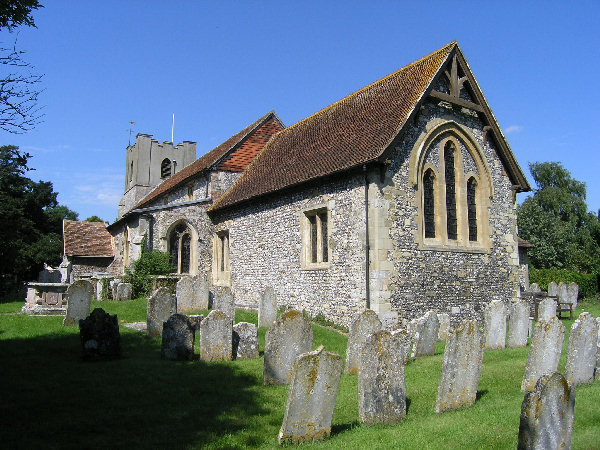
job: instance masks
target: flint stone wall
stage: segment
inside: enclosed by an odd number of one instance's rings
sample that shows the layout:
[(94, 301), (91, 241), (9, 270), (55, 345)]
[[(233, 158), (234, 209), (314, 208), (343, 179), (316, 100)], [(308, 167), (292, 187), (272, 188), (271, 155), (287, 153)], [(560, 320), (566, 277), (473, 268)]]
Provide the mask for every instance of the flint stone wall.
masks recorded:
[(200, 325), (200, 360), (205, 361), (228, 361), (232, 359), (232, 341), (233, 331), (231, 318), (221, 311), (213, 310), (207, 317), (203, 319)]
[(148, 298), (147, 313), (147, 333), (149, 337), (157, 337), (162, 335), (163, 325), (172, 315), (176, 313), (176, 296), (168, 289), (163, 287), (157, 290)]
[(596, 364), (597, 355), (598, 325), (593, 316), (587, 312), (583, 312), (573, 324), (570, 331), (566, 365), (565, 368), (565, 376), (570, 385), (575, 386), (582, 383), (591, 383), (594, 378), (594, 372)]
[(174, 314), (163, 324), (161, 350), (161, 358), (168, 360), (192, 360), (194, 355), (195, 328), (193, 324), (188, 317), (183, 314)]
[(331, 425), (343, 364), (342, 358), (336, 354), (325, 351), (324, 347), (320, 346), (318, 350), (299, 355), (294, 364), (293, 373), (287, 401), (283, 423), (279, 433), (279, 443), (299, 443), (309, 441), (317, 441), (329, 437), (331, 430)]
[(82, 279), (71, 284), (67, 289), (66, 294), (68, 298), (66, 315), (63, 321), (63, 325), (77, 325), (79, 321), (85, 319), (90, 314), (91, 302), (95, 292), (93, 285), (88, 281)]
[(362, 348), (369, 337), (382, 329), (382, 325), (376, 313), (371, 310), (366, 310), (357, 316), (350, 326), (348, 336), (346, 356), (345, 373), (352, 374), (358, 373), (361, 353)]
[(508, 347), (514, 348), (515, 347), (525, 347), (527, 343), (529, 331), (529, 307), (524, 301), (516, 301), (511, 304), (509, 316), (508, 333)]
[(554, 372), (557, 370), (560, 359), (565, 333), (565, 327), (556, 316), (546, 321), (538, 321), (535, 325), (529, 353), (525, 369), (524, 377), (522, 382), (521, 391), (530, 391), (534, 388), (537, 381), (543, 375)]

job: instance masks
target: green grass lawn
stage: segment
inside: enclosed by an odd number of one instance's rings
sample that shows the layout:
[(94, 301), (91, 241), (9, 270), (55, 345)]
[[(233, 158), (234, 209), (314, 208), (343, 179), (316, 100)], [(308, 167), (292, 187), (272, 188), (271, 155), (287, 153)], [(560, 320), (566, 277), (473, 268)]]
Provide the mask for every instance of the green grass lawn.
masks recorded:
[[(218, 363), (161, 361), (160, 356), (160, 339), (150, 339), (141, 333), (121, 326), (123, 358), (114, 362), (82, 362), (78, 327), (62, 327), (62, 317), (33, 317), (17, 314), (23, 302), (0, 304), (1, 412), (0, 445), (4, 448), (210, 448), (277, 447), (277, 435), (282, 422), (287, 396), (288, 386), (262, 386), (262, 374), (265, 327), (259, 329), (261, 359)], [(342, 375), (333, 421), (331, 439), (322, 443), (302, 445), (308, 448), (516, 448), (520, 410), (524, 395), (519, 391), (529, 348), (486, 351), (477, 402), (469, 408), (437, 415), (434, 411), (444, 347), (439, 341), (435, 356), (420, 358), (406, 366), (406, 387), (409, 407), (406, 420), (394, 426), (362, 426), (358, 423), (357, 376)], [(593, 385), (577, 387), (573, 449), (600, 448), (600, 380)], [(92, 304), (119, 316), (120, 322), (145, 321), (146, 302), (143, 298), (127, 302), (104, 302)], [(345, 358), (346, 340), (344, 335), (314, 324), (314, 347), (321, 345)], [(600, 304), (581, 302), (577, 313), (588, 310), (596, 317), (600, 315)], [(236, 320), (257, 323), (256, 313), (236, 311)], [(559, 370), (564, 372), (568, 333)], [(562, 320), (568, 330), (573, 321)]]

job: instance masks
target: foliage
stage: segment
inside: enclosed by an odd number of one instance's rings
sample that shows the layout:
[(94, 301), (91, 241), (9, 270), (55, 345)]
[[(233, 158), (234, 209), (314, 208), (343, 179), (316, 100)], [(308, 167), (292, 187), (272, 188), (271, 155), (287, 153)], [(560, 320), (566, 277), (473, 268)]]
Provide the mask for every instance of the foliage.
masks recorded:
[(3, 0), (0, 4), (0, 30), (4, 28), (11, 30), (15, 27), (22, 25), (31, 26), (35, 27), (34, 19), (31, 15), (32, 11), (43, 7), (39, 2), (39, 0)]
[(85, 221), (90, 222), (104, 222), (101, 218), (95, 215), (93, 215), (85, 219)]
[(558, 162), (536, 162), (529, 165), (537, 187), (533, 195), (525, 200), (518, 208), (518, 221), (519, 235), (534, 246), (529, 252), (531, 265), (536, 268), (549, 268), (554, 267), (580, 271), (586, 273), (598, 272), (600, 268), (600, 222), (595, 214), (587, 212), (585, 183), (573, 179), (568, 171)]
[(562, 282), (568, 285), (572, 282), (578, 283), (579, 288), (579, 298), (592, 297), (598, 294), (600, 282), (600, 275), (596, 274), (581, 274), (575, 271), (570, 271), (565, 269), (551, 268), (540, 269), (530, 268), (529, 273), (530, 283), (537, 283), (541, 289), (547, 291), (548, 285), (552, 282), (558, 283)]
[[(173, 272), (174, 268), (170, 263), (170, 253), (154, 250), (152, 251), (142, 251), (140, 258), (133, 263), (133, 270), (126, 280), (132, 283), (134, 296), (149, 295), (152, 287), (152, 275), (165, 275)], [(143, 242), (141, 247), (144, 248)]]

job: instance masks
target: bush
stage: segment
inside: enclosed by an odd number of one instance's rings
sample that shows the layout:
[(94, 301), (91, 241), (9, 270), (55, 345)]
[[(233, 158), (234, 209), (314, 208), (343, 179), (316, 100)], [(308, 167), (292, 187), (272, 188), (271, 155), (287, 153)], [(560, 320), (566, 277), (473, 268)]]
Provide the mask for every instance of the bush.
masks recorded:
[(151, 277), (154, 275), (165, 275), (173, 272), (174, 268), (170, 263), (170, 256), (167, 252), (163, 252), (156, 250), (151, 251), (143, 251), (139, 259), (134, 262), (132, 273), (126, 277), (127, 281), (131, 282), (133, 287), (133, 293), (135, 297), (142, 295), (149, 295), (152, 287), (152, 281)]
[(530, 283), (537, 283), (541, 289), (547, 291), (548, 285), (552, 282), (569, 284), (573, 282), (577, 283), (579, 287), (579, 298), (593, 297), (599, 293), (600, 276), (597, 274), (581, 274), (577, 272), (564, 269), (553, 268), (537, 269), (530, 267), (529, 272)]

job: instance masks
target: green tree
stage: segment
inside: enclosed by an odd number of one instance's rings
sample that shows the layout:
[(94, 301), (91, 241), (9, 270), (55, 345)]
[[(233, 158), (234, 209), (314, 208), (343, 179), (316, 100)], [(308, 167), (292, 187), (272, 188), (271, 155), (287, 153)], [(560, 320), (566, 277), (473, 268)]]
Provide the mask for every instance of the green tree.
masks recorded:
[(43, 7), (38, 0), (2, 0), (0, 3), (0, 30), (4, 28), (11, 30), (16, 27), (22, 25), (31, 26), (35, 27), (34, 19), (31, 15), (32, 11)]
[(104, 222), (101, 218), (95, 215), (93, 215), (85, 219), (85, 221), (90, 222)]
[(533, 196), (526, 199), (518, 208), (518, 219), (519, 235), (535, 246), (529, 253), (531, 264), (537, 268), (546, 268), (553, 267), (590, 272), (597, 271), (600, 266), (600, 224), (596, 215), (587, 211), (585, 183), (572, 178), (569, 172), (559, 162), (537, 162), (529, 164), (536, 186)]

